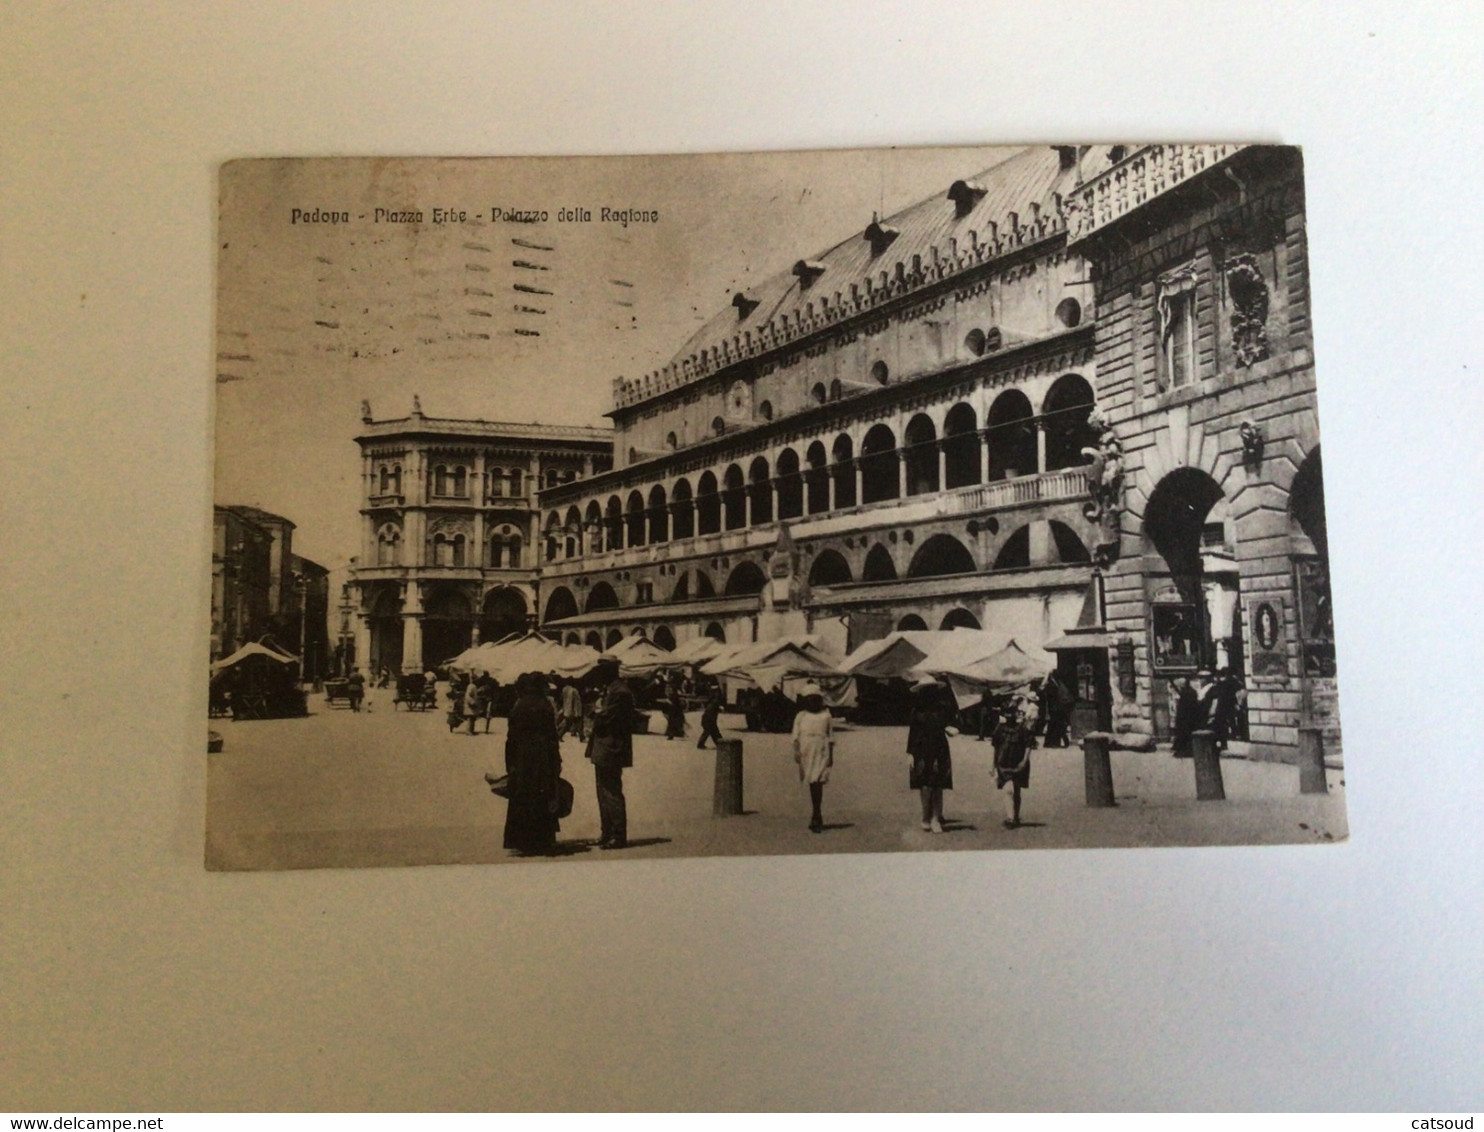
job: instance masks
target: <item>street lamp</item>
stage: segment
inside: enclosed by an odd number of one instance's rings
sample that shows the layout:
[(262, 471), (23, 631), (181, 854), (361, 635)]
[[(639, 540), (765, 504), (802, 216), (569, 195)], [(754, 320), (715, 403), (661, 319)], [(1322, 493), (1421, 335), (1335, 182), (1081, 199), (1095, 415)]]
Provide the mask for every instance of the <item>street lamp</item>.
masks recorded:
[(301, 666), (301, 681), (310, 678), (308, 658), (306, 651), (306, 627), (308, 582), (304, 573), (296, 570), (293, 574), (293, 588), (298, 598), (299, 614), (298, 650)]

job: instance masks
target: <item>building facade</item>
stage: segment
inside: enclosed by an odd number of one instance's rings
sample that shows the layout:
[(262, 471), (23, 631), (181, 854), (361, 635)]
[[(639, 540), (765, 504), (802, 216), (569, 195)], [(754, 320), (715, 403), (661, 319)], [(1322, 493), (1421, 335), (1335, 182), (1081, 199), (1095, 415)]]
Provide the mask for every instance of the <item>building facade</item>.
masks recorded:
[(1164, 737), (1170, 730), (1172, 682), (1201, 668), (1229, 669), (1246, 687), (1245, 735), (1253, 755), (1292, 759), (1301, 726), (1322, 728), (1332, 749), (1338, 740), (1334, 648), (1310, 316), (1302, 163), (1297, 148), (1229, 145), (1119, 147), (1108, 167), (1085, 181), (1067, 200), (1072, 250), (1089, 261), (1096, 282), (1098, 409), (1118, 440), (1112, 460), (1101, 472), (1105, 514), (1118, 553), (1105, 566), (1106, 619), (1118, 730)]
[(273, 535), (238, 507), (214, 506), (212, 573), (212, 602), (211, 657), (214, 661), (230, 654), (248, 642), (256, 640), (271, 629), (270, 587)]
[(732, 300), (656, 373), (614, 385), (614, 468), (541, 492), (542, 625), (563, 640), (602, 645), (639, 630), (666, 647), (701, 634), (741, 642), (795, 632), (816, 632), (841, 651), (900, 627), (993, 626), (1033, 647), (1060, 633), (1078, 619), (1102, 528), (1088, 515), (1089, 463), (1102, 435), (1094, 414), (1097, 380), (1088, 265), (1068, 247), (1065, 202), (1079, 184), (1081, 153), (1071, 146), (1029, 149), (894, 216), (873, 218), (832, 248), (815, 252)]
[(608, 429), (531, 425), (426, 417), (415, 397), (411, 414), (398, 419), (374, 421), (368, 405), (363, 406), (363, 430), (356, 439), (362, 456), (362, 547), (348, 582), (356, 603), (354, 661), (372, 671), (418, 671), (442, 663), (480, 640), (491, 640), (528, 627), (537, 608), (538, 491), (606, 471), (612, 462), (612, 436)]

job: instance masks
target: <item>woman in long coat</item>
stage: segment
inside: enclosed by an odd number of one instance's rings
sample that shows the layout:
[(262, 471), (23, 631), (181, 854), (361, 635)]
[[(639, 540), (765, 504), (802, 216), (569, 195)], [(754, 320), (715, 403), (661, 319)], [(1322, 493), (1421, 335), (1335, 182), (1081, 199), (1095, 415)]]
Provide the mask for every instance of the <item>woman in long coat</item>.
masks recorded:
[(954, 718), (955, 708), (947, 689), (933, 681), (924, 681), (914, 687), (906, 753), (912, 758), (908, 787), (919, 791), (921, 801), (922, 829), (934, 833), (943, 833), (943, 790), (953, 788), (951, 754), (946, 730)]
[(561, 763), (554, 708), (546, 693), (544, 676), (525, 674), (517, 682), (517, 698), (509, 714), (505, 756), (508, 785), (508, 802), (503, 845), (518, 855), (537, 855), (549, 853), (553, 849), (558, 828), (558, 785)]
[(828, 782), (833, 761), (832, 718), (817, 687), (810, 685), (804, 691), (801, 710), (795, 715), (792, 731), (793, 757), (799, 769), (800, 780), (808, 784), (811, 798), (812, 814), (809, 830), (817, 833), (823, 831), (822, 808), (823, 785)]

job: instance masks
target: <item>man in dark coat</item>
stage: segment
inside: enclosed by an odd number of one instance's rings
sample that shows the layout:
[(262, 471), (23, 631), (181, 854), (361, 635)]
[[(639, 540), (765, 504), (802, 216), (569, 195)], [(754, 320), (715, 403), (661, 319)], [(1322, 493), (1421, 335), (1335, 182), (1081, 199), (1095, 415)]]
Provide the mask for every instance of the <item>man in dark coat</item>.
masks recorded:
[(587, 756), (594, 766), (597, 798), (601, 823), (600, 849), (621, 849), (627, 846), (626, 806), (622, 780), (623, 769), (632, 765), (632, 734), (635, 701), (632, 689), (620, 678), (618, 662), (604, 660), (593, 670), (596, 681), (604, 690), (594, 716)]
[(1175, 700), (1172, 741), (1172, 754), (1178, 758), (1192, 757), (1192, 738), (1194, 731), (1204, 725), (1199, 699), (1187, 676), (1179, 676), (1175, 682)]
[(510, 711), (505, 752), (508, 789), (508, 803), (503, 845), (517, 855), (543, 855), (552, 852), (558, 828), (558, 785), (561, 767), (556, 719), (552, 705), (546, 694), (545, 678), (538, 674), (523, 674), (516, 683), (518, 698)]
[(719, 729), (719, 717), (721, 713), (722, 703), (721, 693), (718, 689), (710, 695), (701, 716), (701, 734), (697, 744), (697, 749), (705, 749), (708, 737), (718, 744), (722, 739)]

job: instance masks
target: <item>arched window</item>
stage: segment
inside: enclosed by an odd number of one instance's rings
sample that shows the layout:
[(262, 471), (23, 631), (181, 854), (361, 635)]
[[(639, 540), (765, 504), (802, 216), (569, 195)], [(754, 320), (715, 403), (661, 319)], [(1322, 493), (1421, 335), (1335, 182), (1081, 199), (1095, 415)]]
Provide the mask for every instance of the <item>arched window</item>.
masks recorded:
[(817, 403), (822, 404), (827, 400), (827, 393), (826, 388), (823, 383), (816, 383), (809, 392), (812, 400)]
[(1083, 564), (1091, 562), (1091, 554), (1086, 546), (1072, 528), (1059, 521), (1053, 520), (1048, 523), (1059, 562), (1069, 564)]
[(673, 451), (678, 448), (678, 438), (676, 433), (672, 431), (667, 433), (666, 440), (666, 446), (669, 450)]
[(591, 500), (588, 505), (584, 515), (584, 526), (587, 532), (588, 543), (593, 553), (602, 553), (606, 550), (605, 531), (601, 508), (596, 500)]
[(462, 567), (465, 563), (465, 536), (461, 534), (448, 535), (440, 533), (433, 537), (434, 564), (443, 567)]
[(504, 469), (492, 468), (487, 471), (488, 490), (487, 494), (492, 499), (505, 496), (506, 483)]
[(606, 546), (610, 550), (618, 550), (624, 548), (624, 528), (622, 504), (615, 494), (609, 498), (605, 507)]
[(386, 465), (382, 465), (379, 470), (379, 481), (378, 494), (383, 495), (390, 494), (390, 487), (391, 481), (390, 468)]
[(931, 419), (925, 414), (919, 413), (910, 420), (905, 431), (907, 471), (907, 495), (915, 495), (939, 491), (939, 454), (935, 427)]
[(766, 578), (757, 564), (749, 560), (744, 560), (733, 569), (727, 580), (724, 595), (729, 597), (750, 595), (760, 593), (766, 585)]
[(896, 580), (898, 576), (892, 557), (886, 547), (878, 543), (871, 548), (866, 557), (862, 573), (862, 580), (868, 582), (889, 581)]
[(656, 484), (651, 490), (648, 499), (649, 543), (663, 543), (669, 540), (669, 514), (664, 486)]
[(764, 421), (772, 421), (774, 413), (773, 406), (769, 400), (763, 400), (758, 407), (758, 414)]
[(612, 648), (622, 642), (623, 636), (621, 630), (614, 628), (608, 631), (605, 640), (605, 648)]
[(718, 416), (713, 419), (711, 424), (711, 428), (714, 435), (721, 436), (724, 432), (726, 427), (724, 417)]
[(974, 356), (981, 356), (985, 351), (985, 335), (982, 330), (975, 328), (969, 331), (964, 340), (965, 348)]
[(452, 476), (452, 495), (458, 498), (463, 498), (467, 496), (467, 471), (464, 467), (460, 466), (453, 469)]
[(400, 565), (400, 552), (401, 536), (399, 528), (392, 524), (387, 524), (378, 530), (377, 543), (377, 566), (391, 566)]
[(999, 550), (993, 566), (995, 570), (1028, 568), (1030, 564), (1029, 551), (1029, 525), (1019, 528), (1008, 537)]
[(923, 618), (916, 614), (907, 614), (900, 619), (896, 626), (896, 631), (924, 631), (928, 628)]
[(888, 382), (889, 376), (889, 371), (888, 367), (884, 361), (878, 360), (870, 367), (870, 376), (877, 384), (884, 385)]
[(673, 538), (683, 539), (692, 537), (695, 531), (694, 520), (694, 511), (691, 486), (687, 479), (680, 479), (675, 483), (671, 502), (671, 510), (673, 517)]
[(605, 610), (618, 609), (620, 604), (617, 594), (612, 585), (607, 582), (598, 582), (589, 591), (583, 610), (588, 613)]
[(868, 431), (862, 443), (861, 454), (861, 468), (862, 502), (866, 504), (898, 498), (900, 493), (898, 458), (895, 435), (886, 424), (877, 424)]
[(972, 556), (966, 547), (953, 536), (945, 534), (937, 534), (926, 540), (913, 555), (908, 571), (908, 577), (927, 577), (971, 573), (975, 568)]
[(589, 647), (600, 652), (604, 649), (603, 639), (600, 633), (595, 630), (591, 630), (584, 636), (584, 643)]
[(513, 498), (520, 498), (524, 493), (523, 473), (521, 469), (517, 468), (511, 468), (508, 473), (509, 495)]
[(434, 494), (440, 496), (448, 495), (451, 482), (448, 468), (443, 465), (436, 465), (434, 471)]
[(626, 508), (626, 522), (627, 530), (626, 545), (632, 547), (644, 545), (646, 541), (645, 502), (637, 488), (629, 493)]
[(1097, 447), (1098, 435), (1088, 422), (1094, 407), (1093, 390), (1085, 379), (1075, 374), (1067, 374), (1058, 379), (1048, 392), (1043, 405), (1043, 425), (1046, 435), (1046, 470), (1051, 471), (1088, 463), (1091, 457), (1083, 453), (1083, 449)]
[(698, 532), (703, 535), (717, 533), (721, 528), (721, 509), (716, 476), (709, 470), (702, 474), (698, 482), (696, 502)]
[(725, 529), (729, 531), (743, 528), (746, 524), (745, 485), (743, 473), (737, 465), (733, 464), (726, 469), (723, 482), (723, 504)]
[(707, 624), (702, 635), (725, 644), (725, 633), (723, 627), (718, 623), (712, 622)]
[(832, 462), (831, 473), (834, 477), (835, 495), (835, 505), (837, 509), (856, 506), (855, 469), (853, 458), (853, 443), (849, 435), (841, 433), (835, 440), (832, 449)]
[(773, 517), (773, 490), (767, 460), (760, 456), (753, 460), (748, 473), (748, 488), (751, 504), (751, 518), (753, 525), (771, 522)]
[(656, 646), (667, 651), (674, 651), (676, 643), (672, 630), (668, 626), (662, 625), (655, 629), (651, 639)]
[(546, 523), (543, 533), (543, 561), (552, 562), (557, 559), (562, 549), (563, 532), (560, 516), (555, 512), (551, 512)]
[[(525, 597), (520, 591), (510, 587), (500, 587), (489, 592), (482, 603), (480, 619), (480, 640), (492, 642), (522, 631), (527, 623), (527, 605)], [(576, 606), (572, 602), (570, 615), (576, 615)], [(566, 590), (570, 602), (570, 592)]]
[(977, 430), (977, 419), (974, 409), (969, 404), (961, 402), (951, 408), (945, 418), (943, 447), (944, 453), (945, 487), (949, 489), (981, 483), (981, 457), (982, 447)]
[(800, 465), (797, 453), (791, 449), (786, 449), (779, 454), (775, 468), (777, 480), (778, 518), (782, 520), (796, 518), (803, 514), (804, 508), (803, 478), (800, 473)]
[(832, 549), (827, 549), (820, 552), (812, 563), (808, 579), (810, 586), (832, 586), (850, 584), (853, 580), (848, 563), (842, 554)]
[(945, 631), (959, 628), (972, 629), (981, 629), (980, 621), (967, 610), (960, 608), (955, 608), (945, 615), (940, 624), (940, 630)]
[(825, 446), (819, 441), (814, 441), (806, 451), (806, 462), (808, 466), (805, 478), (807, 512), (811, 515), (829, 511), (829, 461)]
[(1020, 390), (1012, 389), (1000, 394), (990, 408), (986, 428), (989, 454), (989, 477), (991, 481), (1034, 474), (1038, 471), (1037, 443), (1032, 407), (1027, 397)]
[(829, 389), (829, 400), (833, 402), (841, 399), (843, 395), (843, 386), (840, 378), (832, 379)]

